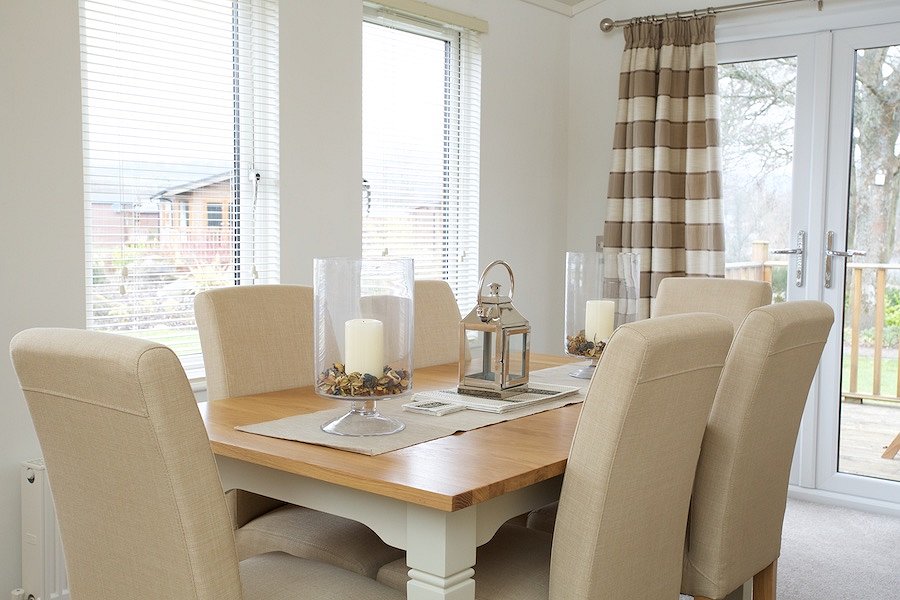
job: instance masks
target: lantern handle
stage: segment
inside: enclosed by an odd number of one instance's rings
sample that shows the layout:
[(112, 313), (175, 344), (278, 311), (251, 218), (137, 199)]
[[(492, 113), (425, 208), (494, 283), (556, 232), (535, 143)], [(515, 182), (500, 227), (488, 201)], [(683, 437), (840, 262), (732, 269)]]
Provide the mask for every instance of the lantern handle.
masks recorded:
[(486, 266), (482, 273), (479, 281), (478, 294), (476, 300), (476, 304), (480, 304), (481, 292), (484, 286), (485, 277), (491, 268), (497, 265), (501, 265), (505, 267), (508, 273), (511, 287), (509, 295), (510, 301), (512, 301), (515, 287), (514, 277), (513, 272), (509, 264), (502, 260), (495, 260)]

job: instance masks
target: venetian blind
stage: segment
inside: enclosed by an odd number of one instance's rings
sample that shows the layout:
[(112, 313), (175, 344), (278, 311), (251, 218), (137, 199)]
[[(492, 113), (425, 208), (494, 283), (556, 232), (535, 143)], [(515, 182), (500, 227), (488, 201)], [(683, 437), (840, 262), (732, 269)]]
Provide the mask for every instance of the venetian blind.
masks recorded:
[(413, 257), (416, 278), (447, 280), (463, 310), (468, 311), (475, 301), (478, 276), (479, 160), (480, 136), (480, 50), (477, 32), (381, 7), (365, 7), (363, 31), (363, 205), (362, 256)]
[(278, 8), (276, 0), (80, 0), (84, 160), (87, 327), (132, 335), (167, 344), (177, 352), (190, 376), (202, 376), (202, 361), (193, 310), (193, 296), (208, 287), (278, 282), (279, 271), (278, 186)]

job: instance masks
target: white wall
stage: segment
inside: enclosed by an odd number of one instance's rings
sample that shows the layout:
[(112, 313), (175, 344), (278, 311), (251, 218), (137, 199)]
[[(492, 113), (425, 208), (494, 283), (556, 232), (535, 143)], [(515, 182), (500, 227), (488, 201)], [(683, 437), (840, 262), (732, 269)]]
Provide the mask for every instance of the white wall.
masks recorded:
[(362, 3), (353, 1), (325, 2), (318, 0), (280, 2), (280, 160), (281, 270), (283, 283), (312, 284), (312, 259), (318, 256), (358, 256), (361, 251), (361, 133)]
[(81, 164), (80, 89), (77, 2), (6, 0), (0, 3), (0, 164), (4, 167), (0, 180), (0, 317), (0, 413), (0, 596), (8, 597), (9, 591), (20, 584), (19, 465), (22, 460), (41, 455), (7, 352), (8, 342), (14, 333), (27, 327), (42, 325), (81, 327), (85, 326), (82, 216), (83, 194)]
[[(5, 167), (0, 182), (0, 282), (0, 346), (5, 350), (13, 333), (32, 326), (84, 326), (83, 207), (79, 52), (77, 3), (45, 0), (1, 0), (0, 5), (0, 163)], [(483, 39), (481, 266), (498, 257), (510, 261), (516, 273), (516, 304), (532, 322), (534, 351), (557, 352), (562, 334), (563, 266), (566, 232), (569, 17), (515, 0), (443, 0), (433, 3), (488, 20), (491, 30)], [(361, 110), (361, 1), (294, 0), (281, 6), (281, 211), (282, 281), (311, 283), (312, 257), (360, 253)], [(8, 359), (0, 359), (0, 597), (20, 584), (18, 468), (21, 461), (39, 454), (30, 419)]]
[(562, 351), (563, 327), (566, 202), (567, 191), (568, 51), (569, 18), (517, 0), (439, 2), (447, 8), (483, 18), (490, 23), (490, 31), (483, 36), (480, 255), (481, 267), (496, 259), (505, 259), (515, 271), (517, 286), (513, 302), (532, 325), (532, 351), (558, 353)]

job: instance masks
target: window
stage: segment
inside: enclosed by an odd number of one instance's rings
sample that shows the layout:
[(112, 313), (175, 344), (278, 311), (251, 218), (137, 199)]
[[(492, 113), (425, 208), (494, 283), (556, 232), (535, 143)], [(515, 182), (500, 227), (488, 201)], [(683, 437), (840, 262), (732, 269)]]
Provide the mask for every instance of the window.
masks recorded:
[(207, 227), (211, 229), (214, 228), (220, 228), (223, 224), (222, 220), (223, 208), (221, 203), (217, 204), (209, 203), (211, 204), (207, 204)]
[(362, 256), (403, 256), (414, 257), (416, 278), (447, 280), (465, 309), (470, 307), (478, 282), (478, 227), (480, 115), (480, 52), (477, 33), (463, 27), (440, 24), (381, 8), (366, 7), (363, 29), (363, 211)]
[(278, 17), (276, 0), (82, 0), (80, 4), (85, 195), (87, 327), (123, 333), (163, 343), (176, 350), (190, 376), (202, 375), (202, 360), (193, 312), (193, 296), (204, 288), (278, 282)]

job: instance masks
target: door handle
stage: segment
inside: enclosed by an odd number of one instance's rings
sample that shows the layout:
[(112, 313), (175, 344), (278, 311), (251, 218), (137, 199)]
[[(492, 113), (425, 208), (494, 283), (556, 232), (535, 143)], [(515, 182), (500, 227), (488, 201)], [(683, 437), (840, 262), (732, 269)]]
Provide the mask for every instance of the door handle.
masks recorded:
[(831, 288), (833, 279), (833, 257), (841, 257), (864, 256), (868, 253), (862, 250), (848, 249), (845, 251), (833, 250), (835, 232), (829, 230), (826, 234), (825, 263), (825, 271), (824, 284), (826, 288)]
[(803, 283), (803, 279), (805, 262), (804, 258), (805, 254), (806, 231), (800, 230), (797, 235), (797, 247), (793, 248), (771, 250), (771, 254), (790, 255), (797, 255), (795, 270), (795, 286), (802, 287)]
[(846, 251), (826, 250), (826, 255), (831, 256), (840, 257), (863, 256), (867, 255), (866, 251), (855, 250), (851, 249)]

